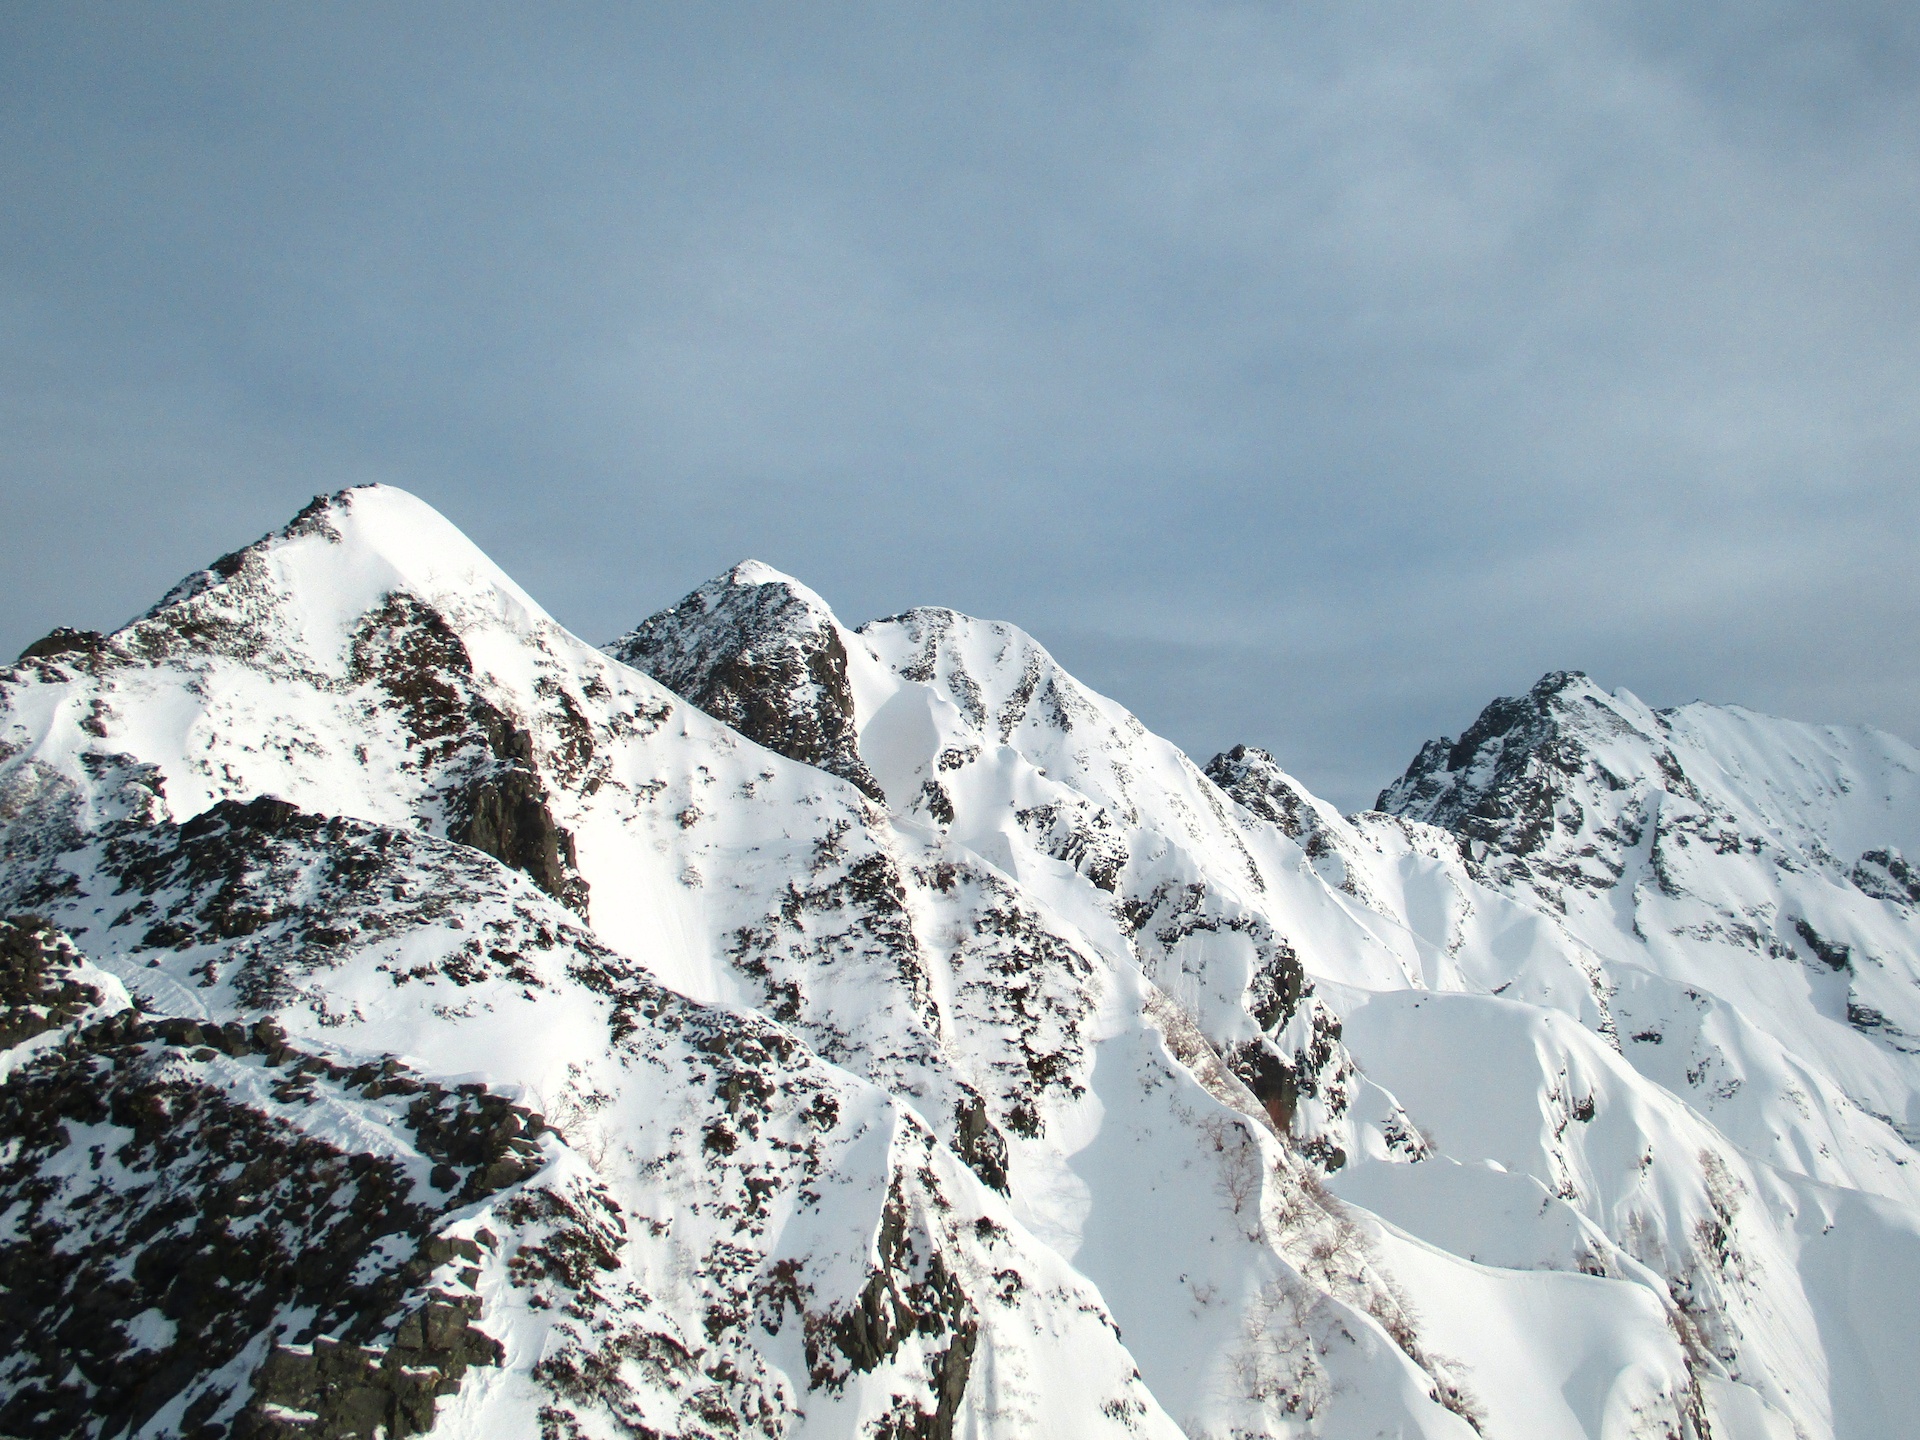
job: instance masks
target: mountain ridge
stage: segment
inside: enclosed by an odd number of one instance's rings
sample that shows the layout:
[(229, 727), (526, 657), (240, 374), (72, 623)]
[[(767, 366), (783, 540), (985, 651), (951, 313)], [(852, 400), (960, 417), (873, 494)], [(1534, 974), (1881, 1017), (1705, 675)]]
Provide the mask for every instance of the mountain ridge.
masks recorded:
[[(124, 1070), (213, 1115), (235, 1102), (351, 1157), (423, 1094), (523, 1116), (474, 1150), (500, 1184), (382, 1241), (368, 1277), (462, 1246), (417, 1313), (477, 1356), (422, 1394), (386, 1383), (420, 1347), (404, 1306), (325, 1325), (292, 1302), (190, 1301), (198, 1263), (139, 1239), (141, 1285), (100, 1319), (48, 1298), (39, 1358), (0, 1372), (19, 1433), (251, 1435), (539, 1434), (1000, 1435), (1043, 1425), (1076, 1434), (1852, 1436), (1895, 1432), (1915, 1385), (1889, 1340), (1917, 1316), (1920, 1190), (1913, 1173), (1920, 950), (1906, 864), (1920, 765), (1888, 738), (1698, 706), (1658, 712), (1564, 672), (1420, 754), (1373, 811), (1342, 817), (1250, 746), (1197, 766), (1013, 627), (925, 607), (849, 629), (803, 584), (745, 561), (600, 650), (572, 637), (429, 506), (378, 486), (318, 499), (282, 530), (198, 572), (114, 635), (55, 632), (0, 675), (0, 902), (45, 915), (88, 967), (159, 1021), (82, 1018), (24, 999), (48, 1026), (5, 1053), (9, 1073), (65, 1064), (75, 1111), (37, 1129), (5, 1184), (46, 1211), (147, 1214), (137, 1130), (91, 1119)], [(213, 1370), (146, 1347), (184, 1318), (256, 1313)], [(391, 1152), (415, 1195), (440, 1198), (427, 1106)], [(126, 1178), (80, 1187), (89, 1143), (127, 1152)], [(293, 1226), (284, 1191), (224, 1231)], [(6, 1240), (0, 1279), (16, 1291), (31, 1251)], [(114, 1409), (133, 1370), (157, 1405)]]

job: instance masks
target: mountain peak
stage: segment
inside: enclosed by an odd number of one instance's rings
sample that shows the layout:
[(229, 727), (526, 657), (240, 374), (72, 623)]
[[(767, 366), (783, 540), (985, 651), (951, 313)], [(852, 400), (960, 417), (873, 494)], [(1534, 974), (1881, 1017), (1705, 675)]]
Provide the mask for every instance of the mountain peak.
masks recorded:
[(1586, 672), (1577, 670), (1558, 670), (1545, 673), (1531, 688), (1529, 694), (1537, 700), (1543, 701), (1570, 691), (1590, 689), (1600, 694), (1599, 688), (1593, 684)]
[[(1427, 742), (1401, 777), (1380, 793), (1377, 810), (1456, 832), (1468, 842), (1503, 851), (1516, 866), (1554, 842), (1561, 805), (1588, 779), (1603, 789), (1621, 787), (1624, 776), (1646, 771), (1659, 783), (1658, 754), (1667, 753), (1660, 718), (1625, 691), (1610, 695), (1579, 670), (1555, 670), (1543, 675), (1524, 696), (1493, 699), (1457, 739), (1447, 737)], [(1574, 864), (1560, 879), (1586, 871)]]
[(315, 497), (285, 525), (185, 576), (146, 611), (107, 636), (61, 627), (25, 648), (18, 661), (92, 670), (122, 662), (149, 663), (162, 656), (226, 655), (253, 663), (275, 663), (298, 670), (337, 675), (349, 662), (352, 637), (363, 618), (403, 595), (455, 624), (499, 622), (522, 636), (553, 624), (543, 609), (455, 526), (424, 500), (396, 487), (369, 484)]
[(760, 560), (748, 558), (731, 567), (724, 578), (732, 584), (742, 586), (781, 585), (803, 594), (824, 606), (813, 592), (792, 576)]
[(809, 588), (765, 563), (749, 559), (712, 579), (602, 648), (622, 662), (643, 670), (702, 709), (775, 752), (842, 777), (874, 799), (881, 798), (881, 787), (860, 758), (845, 636), (829, 605)]
[(445, 516), (411, 492), (388, 485), (364, 485), (313, 498), (284, 526), (181, 580), (143, 618), (155, 618), (222, 585), (275, 594), (307, 613), (320, 607), (358, 616), (391, 594), (404, 591), (432, 604), (458, 595), (493, 609), (514, 611), (522, 621), (547, 619), (544, 610)]

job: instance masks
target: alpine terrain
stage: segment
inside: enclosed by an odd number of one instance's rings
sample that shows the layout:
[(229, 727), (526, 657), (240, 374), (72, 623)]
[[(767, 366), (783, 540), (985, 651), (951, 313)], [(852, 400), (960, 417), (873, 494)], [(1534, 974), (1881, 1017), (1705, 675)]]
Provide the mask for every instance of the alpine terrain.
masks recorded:
[(928, 608), (848, 628), (802, 583), (747, 561), (601, 648), (571, 636), (435, 511), (399, 490), (371, 486), (316, 500), (282, 530), (211, 564), (114, 634), (55, 630), (0, 677), (0, 1101), (0, 1436), (509, 1440), (1315, 1436), (1527, 1440), (1878, 1440), (1920, 1430), (1920, 861), (1920, 753), (1892, 736), (1698, 704), (1663, 711), (1561, 672), (1424, 748), (1369, 812), (1343, 817), (1252, 746), (1196, 764), (1013, 627)]

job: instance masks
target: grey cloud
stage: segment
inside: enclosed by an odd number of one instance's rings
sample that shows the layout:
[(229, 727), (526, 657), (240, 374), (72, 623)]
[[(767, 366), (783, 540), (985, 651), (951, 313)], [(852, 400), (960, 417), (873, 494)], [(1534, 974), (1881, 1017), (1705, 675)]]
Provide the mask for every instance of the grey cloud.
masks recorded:
[(54, 623), (112, 624), (187, 570), (338, 484), (390, 479), (437, 503), (578, 630), (606, 636), (748, 553), (801, 575), (854, 619), (932, 602), (1013, 619), (1196, 754), (1252, 739), (1344, 804), (1364, 803), (1428, 733), (1461, 728), (1485, 699), (1565, 665), (1665, 703), (1703, 696), (1920, 733), (1913, 579), (1917, 254), (1916, 24), (1903, 8), (1607, 4), (1558, 6), (919, 6), (427, 7), (14, 8), (0, 28), (0, 501), (7, 505), (0, 643), (16, 648)]

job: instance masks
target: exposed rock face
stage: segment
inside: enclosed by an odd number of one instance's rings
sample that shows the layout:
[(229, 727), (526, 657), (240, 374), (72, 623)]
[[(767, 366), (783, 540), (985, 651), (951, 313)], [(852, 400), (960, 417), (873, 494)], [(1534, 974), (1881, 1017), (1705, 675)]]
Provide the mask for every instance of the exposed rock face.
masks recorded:
[[(457, 1393), (469, 1366), (498, 1366), (505, 1356), (500, 1343), (471, 1324), (481, 1309), (476, 1296), (437, 1296), (409, 1313), (396, 1328), (391, 1346), (357, 1346), (322, 1337), (303, 1347), (275, 1346), (253, 1377), (252, 1400), (234, 1424), (234, 1440), (401, 1440), (433, 1430), (439, 1398)], [(478, 1259), (479, 1247), (471, 1241), (455, 1241), (464, 1246)]]
[(408, 730), (424, 768), (444, 773), (448, 838), (480, 850), (529, 875), (543, 890), (584, 915), (589, 887), (580, 876), (572, 837), (553, 817), (530, 733), (479, 692), (465, 645), (437, 609), (404, 592), (394, 592), (362, 619), (353, 637), (352, 676), (378, 685)]
[(1920, 875), (1897, 849), (1880, 848), (1864, 852), (1851, 871), (1851, 880), (1862, 892), (1873, 898), (1909, 905), (1920, 904)]
[[(1540, 900), (1562, 911), (1569, 893), (1602, 893), (1619, 883), (1624, 872), (1623, 855), (1639, 845), (1648, 825), (1723, 832), (1738, 821), (1693, 782), (1673, 748), (1667, 715), (1609, 697), (1580, 672), (1552, 672), (1537, 682), (1526, 697), (1494, 700), (1458, 739), (1427, 742), (1403, 776), (1382, 792), (1376, 805), (1382, 811), (1451, 831), (1461, 838), (1463, 856), (1486, 865), (1504, 884), (1526, 884)], [(1655, 792), (1670, 796), (1688, 811), (1685, 818), (1654, 798)]]
[(1376, 808), (1448, 829), (1512, 857), (1525, 857), (1540, 852), (1554, 835), (1554, 805), (1566, 777), (1581, 774), (1589, 760), (1580, 740), (1585, 727), (1611, 719), (1603, 698), (1583, 673), (1569, 671), (1546, 674), (1525, 697), (1495, 699), (1457, 740), (1428, 741), (1402, 777), (1381, 793)]
[(1253, 814), (1278, 826), (1289, 837), (1299, 841), (1310, 854), (1331, 848), (1324, 838), (1326, 831), (1311, 797), (1279, 767), (1270, 754), (1256, 746), (1239, 745), (1213, 758), (1204, 769), (1207, 776)]
[(70, 655), (83, 656), (100, 654), (105, 649), (105, 637), (94, 631), (57, 627), (47, 635), (29, 645), (21, 654), (20, 660), (45, 659)]
[(556, 823), (548, 807), (545, 788), (532, 770), (509, 766), (474, 782), (460, 797), (454, 820), (449, 823), (449, 838), (482, 851), (527, 874), (541, 888), (578, 911), (586, 910), (588, 885), (577, 875), (578, 860), (572, 836)]
[(955, 1151), (990, 1188), (1005, 1194), (1008, 1190), (1006, 1141), (993, 1124), (984, 1101), (979, 1096), (967, 1096), (957, 1108), (953, 1128)]
[(750, 561), (709, 582), (605, 648), (619, 660), (643, 670), (708, 713), (775, 752), (846, 779), (874, 799), (884, 798), (858, 751), (846, 645), (832, 616), (809, 591), (764, 565)]
[[(133, 927), (143, 949), (188, 953), (239, 941), (246, 942), (221, 955), (212, 970), (247, 1005), (268, 1009), (297, 991), (303, 979), (364, 942), (400, 927), (453, 919), (460, 913), (461, 893), (485, 884), (495, 871), (490, 861), (428, 838), (347, 819), (309, 814), (286, 802), (265, 795), (245, 804), (225, 800), (180, 826), (159, 825), (117, 838), (102, 854), (99, 874), (113, 885), (115, 927)], [(477, 936), (462, 944), (447, 965), (461, 973), (520, 968), (498, 944), (483, 945)]]

